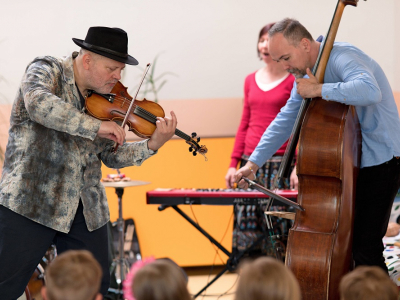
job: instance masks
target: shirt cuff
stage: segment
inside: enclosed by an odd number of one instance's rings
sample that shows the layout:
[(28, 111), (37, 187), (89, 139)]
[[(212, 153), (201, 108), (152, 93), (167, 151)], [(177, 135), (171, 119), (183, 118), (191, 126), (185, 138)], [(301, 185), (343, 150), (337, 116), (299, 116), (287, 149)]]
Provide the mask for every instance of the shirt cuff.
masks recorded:
[[(147, 143), (147, 148), (150, 156), (151, 155), (157, 154), (158, 150), (155, 151), (149, 148), (148, 145)], [(148, 144), (148, 139), (147, 142)]]
[(328, 87), (325, 85), (323, 85), (322, 88), (321, 92), (322, 98), (322, 99), (330, 101), (328, 100), (332, 100), (330, 95), (330, 91)]

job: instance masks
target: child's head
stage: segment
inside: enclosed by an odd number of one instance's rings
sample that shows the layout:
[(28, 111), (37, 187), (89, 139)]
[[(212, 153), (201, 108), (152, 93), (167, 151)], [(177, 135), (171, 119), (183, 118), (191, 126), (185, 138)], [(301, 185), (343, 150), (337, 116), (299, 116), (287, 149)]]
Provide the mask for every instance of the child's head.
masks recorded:
[(241, 271), (238, 285), (235, 300), (256, 300), (260, 299), (267, 300), (300, 300), (301, 297), (299, 284), (293, 274), (282, 262), (270, 257), (260, 257), (252, 262), (245, 264)]
[(84, 300), (103, 299), (99, 292), (102, 275), (102, 270), (98, 262), (89, 251), (83, 250), (71, 250), (63, 253), (56, 257), (45, 270), (45, 287), (42, 288), (42, 295), (45, 300)]
[(351, 272), (344, 276), (341, 281), (339, 291), (340, 289), (341, 300), (398, 300), (398, 289), (395, 283), (390, 278), (387, 273), (377, 266), (359, 266)]
[(124, 295), (126, 299), (131, 300), (191, 300), (187, 287), (187, 280), (182, 269), (173, 262), (167, 259), (161, 259), (157, 260), (151, 259), (150, 260), (140, 261), (133, 266), (130, 273), (124, 283)]

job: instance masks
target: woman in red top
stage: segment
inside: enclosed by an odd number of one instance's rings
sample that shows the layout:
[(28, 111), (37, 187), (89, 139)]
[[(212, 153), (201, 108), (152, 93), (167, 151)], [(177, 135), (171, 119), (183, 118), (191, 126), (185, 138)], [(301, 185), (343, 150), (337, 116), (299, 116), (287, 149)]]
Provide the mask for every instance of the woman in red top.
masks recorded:
[[(259, 58), (264, 61), (265, 66), (259, 70), (247, 76), (245, 81), (244, 90), (244, 105), (241, 122), (237, 132), (233, 151), (231, 157), (231, 162), (227, 173), (225, 177), (227, 188), (233, 188), (235, 182), (234, 177), (238, 164), (244, 165), (251, 154), (257, 145), (262, 135), (269, 125), (274, 119), (289, 98), (295, 78), (285, 70), (283, 69), (282, 65), (272, 60), (268, 52), (268, 31), (274, 24), (268, 24), (262, 28), (259, 34), (258, 45), (257, 49)], [(249, 205), (237, 205), (235, 208), (235, 228), (233, 234), (233, 249), (243, 250), (248, 247), (250, 242), (256, 240), (259, 236), (263, 234), (262, 227), (265, 227), (263, 208)], [(287, 141), (265, 165), (258, 170), (256, 176), (257, 181), (267, 188), (271, 188), (287, 145)], [(287, 189), (297, 189), (298, 180), (294, 169), (288, 181), (280, 183), (280, 188)], [(274, 231), (282, 236), (287, 234), (287, 225), (283, 220), (278, 220), (274, 225)], [(261, 248), (266, 248), (264, 244)]]

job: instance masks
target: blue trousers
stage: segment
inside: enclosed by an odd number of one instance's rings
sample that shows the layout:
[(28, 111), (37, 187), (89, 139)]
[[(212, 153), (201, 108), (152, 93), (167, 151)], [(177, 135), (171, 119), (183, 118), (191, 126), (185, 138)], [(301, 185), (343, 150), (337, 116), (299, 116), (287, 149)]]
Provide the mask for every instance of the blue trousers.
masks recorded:
[(360, 169), (357, 182), (355, 216), (353, 246), (353, 258), (355, 262), (355, 266), (364, 265), (375, 265), (380, 267), (387, 272), (388, 270), (385, 263), (383, 255), (384, 246), (382, 240), (386, 232), (394, 199), (400, 186), (400, 159), (394, 157), (389, 161), (377, 166), (367, 167)]
[(52, 244), (56, 245), (58, 254), (71, 249), (77, 250), (84, 249), (90, 251), (99, 262), (103, 271), (103, 275), (100, 292), (104, 295), (107, 293), (110, 281), (108, 247), (108, 234), (106, 225), (94, 231), (89, 232), (84, 219), (82, 202), (80, 203), (69, 234), (62, 233), (32, 221), (0, 205), (0, 300), (13, 300), (18, 298), (23, 292), (33, 273), (47, 250)]

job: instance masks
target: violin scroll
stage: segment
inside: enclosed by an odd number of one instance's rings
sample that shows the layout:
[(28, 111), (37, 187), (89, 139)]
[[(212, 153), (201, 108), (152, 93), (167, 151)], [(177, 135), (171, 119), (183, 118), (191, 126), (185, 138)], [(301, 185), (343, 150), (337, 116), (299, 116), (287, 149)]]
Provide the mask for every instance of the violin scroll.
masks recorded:
[[(194, 131), (191, 136), (192, 136), (191, 138), (187, 139), (186, 138), (186, 143), (188, 143), (190, 145), (189, 150), (189, 152), (192, 152), (193, 156), (196, 156), (198, 152), (199, 153), (204, 156), (206, 161), (208, 160), (206, 156), (205, 155), (208, 151), (208, 150), (205, 145), (199, 145), (200, 139)], [(195, 140), (194, 140), (197, 136), (196, 142)]]

